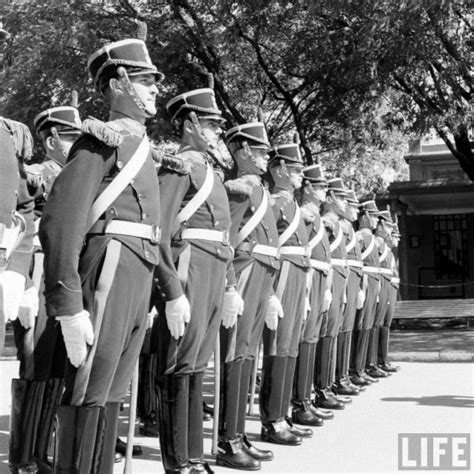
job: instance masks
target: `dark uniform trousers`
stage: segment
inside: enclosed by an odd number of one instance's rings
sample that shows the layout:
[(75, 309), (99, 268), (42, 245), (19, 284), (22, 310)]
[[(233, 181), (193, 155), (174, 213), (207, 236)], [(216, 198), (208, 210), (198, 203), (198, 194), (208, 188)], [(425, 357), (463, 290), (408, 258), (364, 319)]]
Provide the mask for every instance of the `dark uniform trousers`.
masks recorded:
[(235, 325), (231, 328), (227, 329), (222, 326), (220, 330), (221, 346), (221, 394), (219, 425), (219, 435), (222, 441), (235, 438), (237, 434), (245, 434), (245, 418), (248, 394), (252, 369), (260, 343), (265, 322), (265, 316), (275, 274), (275, 269), (255, 259), (237, 275), (237, 290), (244, 300), (244, 313), (239, 316)]
[(388, 302), (386, 310), (382, 324), (380, 328), (378, 355), (378, 363), (382, 365), (388, 363), (389, 334), (390, 328), (391, 323), (393, 319), (399, 289), (398, 287), (398, 283), (391, 282), (389, 287), (388, 294), (389, 292)]
[(314, 269), (310, 274), (311, 278), (309, 298), (310, 310), (304, 323), (299, 349), (293, 389), (293, 398), (294, 402), (302, 402), (311, 398), (311, 390), (314, 376), (316, 357), (316, 349), (320, 336), (325, 314), (322, 310), (324, 296), (327, 284), (327, 274), (321, 270)]
[(285, 286), (280, 299), (283, 308), (284, 316), (279, 321), (277, 331), (270, 331), (266, 326), (263, 333), (264, 349), (262, 384), (260, 392), (260, 413), (263, 424), (272, 423), (287, 416), (292, 392), (293, 382), (300, 339), (304, 320), (307, 268), (303, 268), (288, 260), (282, 260), (280, 274), (274, 285), (277, 294), (279, 280), (286, 271), (288, 272)]
[(354, 330), (357, 310), (357, 305), (358, 295), (361, 288), (362, 275), (361, 269), (349, 267), (349, 273), (347, 281), (346, 294), (346, 304), (344, 308), (343, 319), (340, 332), (338, 336), (338, 350), (336, 368), (336, 380), (341, 380), (349, 375), (350, 358), (352, 343), (352, 335)]

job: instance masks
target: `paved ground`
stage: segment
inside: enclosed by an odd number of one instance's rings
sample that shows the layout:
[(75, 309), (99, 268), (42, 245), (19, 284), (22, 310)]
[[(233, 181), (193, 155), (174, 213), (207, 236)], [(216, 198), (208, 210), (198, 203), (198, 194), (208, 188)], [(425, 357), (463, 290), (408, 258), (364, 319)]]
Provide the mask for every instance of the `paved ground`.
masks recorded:
[[(314, 437), (299, 447), (282, 447), (261, 443), (261, 445), (274, 450), (276, 459), (272, 462), (263, 464), (262, 472), (280, 473), (365, 472), (397, 472), (397, 441), (399, 433), (472, 433), (474, 424), (474, 366), (470, 363), (413, 363), (401, 362), (401, 372), (371, 387), (343, 411), (336, 413), (336, 417), (323, 427), (315, 429)], [(17, 362), (4, 360), (0, 362), (0, 474), (7, 473), (6, 465), (8, 437), (8, 416), (10, 408), (9, 385), (17, 370)], [(144, 454), (133, 461), (133, 473), (143, 474), (163, 472), (159, 454), (158, 440), (137, 436), (136, 443), (143, 446)], [(248, 436), (259, 444), (259, 423), (257, 417), (251, 417), (247, 424)], [(205, 424), (205, 451), (209, 454), (212, 423)], [(126, 431), (125, 415), (121, 417), (120, 428), (123, 435)], [(214, 466), (216, 473), (227, 473), (238, 472)], [(123, 472), (123, 463), (116, 465), (115, 474)], [(474, 451), (470, 457), (474, 463)], [(212, 455), (207, 458), (213, 463)]]

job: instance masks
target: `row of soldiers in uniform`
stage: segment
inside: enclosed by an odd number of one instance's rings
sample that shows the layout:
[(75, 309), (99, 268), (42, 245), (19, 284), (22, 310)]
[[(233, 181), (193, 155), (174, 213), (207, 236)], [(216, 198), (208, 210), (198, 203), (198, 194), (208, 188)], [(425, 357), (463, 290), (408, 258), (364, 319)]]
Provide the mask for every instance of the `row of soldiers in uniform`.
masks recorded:
[[(220, 337), (221, 388), (217, 464), (252, 471), (274, 457), (271, 451), (257, 448), (245, 435), (245, 415), (253, 365), (263, 337), (263, 358), (259, 400), (263, 441), (296, 446), (313, 433), (307, 426), (320, 426), (368, 385), (398, 369), (387, 362), (389, 330), (399, 282), (393, 252), (400, 235), (388, 211), (378, 211), (373, 200), (361, 201), (336, 178), (327, 180), (319, 165), (304, 166), (298, 144), (292, 143), (271, 147), (262, 122), (238, 125), (225, 132), (225, 141), (235, 165), (234, 179), (224, 179), (228, 163), (220, 139), (224, 120), (211, 88), (198, 89), (174, 97), (166, 107), (181, 136), (180, 148), (174, 156), (161, 155), (149, 143), (144, 122), (156, 113), (157, 79), (162, 76), (151, 62), (144, 41), (129, 39), (106, 45), (90, 57), (87, 68), (111, 112), (107, 124), (91, 119), (81, 122), (75, 107), (55, 107), (36, 116), (35, 127), (44, 144), (48, 160), (29, 169), (29, 193), (24, 163), (16, 161), (21, 153), (9, 120), (2, 120), (2, 170), (15, 163), (15, 173), (2, 173), (2, 230), (8, 230), (1, 281), (3, 314), (13, 322), (20, 361), (20, 378), (13, 381), (9, 460), (11, 472), (112, 473), (120, 404), (126, 396), (147, 329), (150, 306), (157, 309), (148, 350), (157, 354), (156, 379), (162, 459), (166, 473), (213, 472), (203, 460), (203, 374), (211, 357), (216, 337)], [(41, 215), (37, 232), (39, 239), (33, 248), (32, 193)], [(54, 421), (56, 429), (54, 464), (51, 468), (47, 455)], [(271, 179), (271, 196), (261, 180), (264, 173)], [(33, 271), (28, 269), (34, 247)]]

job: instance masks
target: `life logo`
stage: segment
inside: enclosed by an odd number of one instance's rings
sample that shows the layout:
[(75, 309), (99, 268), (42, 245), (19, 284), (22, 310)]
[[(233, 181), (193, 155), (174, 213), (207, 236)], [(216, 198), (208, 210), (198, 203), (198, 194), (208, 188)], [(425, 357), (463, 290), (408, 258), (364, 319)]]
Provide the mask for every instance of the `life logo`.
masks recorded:
[(398, 436), (398, 469), (401, 470), (461, 471), (470, 471), (471, 461), (471, 441), (469, 433), (400, 433)]

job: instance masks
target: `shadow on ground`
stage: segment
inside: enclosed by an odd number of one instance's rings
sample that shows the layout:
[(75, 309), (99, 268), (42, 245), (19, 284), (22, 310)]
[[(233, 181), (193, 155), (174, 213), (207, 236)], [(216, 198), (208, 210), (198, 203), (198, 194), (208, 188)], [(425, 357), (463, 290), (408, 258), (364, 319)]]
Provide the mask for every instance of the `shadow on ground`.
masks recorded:
[(474, 408), (474, 397), (468, 397), (448, 395), (439, 395), (430, 397), (429, 396), (423, 397), (389, 397), (381, 398), (382, 401), (391, 402), (414, 402), (418, 405), (431, 406), (438, 406), (458, 408)]

